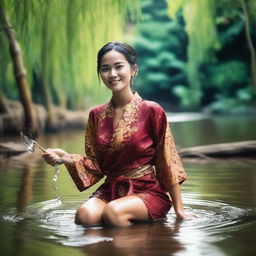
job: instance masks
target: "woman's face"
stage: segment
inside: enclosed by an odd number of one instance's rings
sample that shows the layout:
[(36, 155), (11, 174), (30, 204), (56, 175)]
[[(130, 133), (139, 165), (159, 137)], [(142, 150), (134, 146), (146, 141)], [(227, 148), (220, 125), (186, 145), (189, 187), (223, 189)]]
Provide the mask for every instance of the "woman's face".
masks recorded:
[(100, 70), (100, 74), (101, 78), (106, 86), (113, 92), (117, 92), (122, 90), (130, 86), (131, 78), (131, 77), (135, 75), (137, 66), (132, 67), (126, 59), (124, 55), (114, 50), (111, 50), (103, 55), (101, 62)]

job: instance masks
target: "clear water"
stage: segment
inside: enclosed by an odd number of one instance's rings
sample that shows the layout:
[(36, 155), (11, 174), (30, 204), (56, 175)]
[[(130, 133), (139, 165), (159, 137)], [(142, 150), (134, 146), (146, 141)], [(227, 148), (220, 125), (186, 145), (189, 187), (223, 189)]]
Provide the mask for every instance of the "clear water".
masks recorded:
[[(26, 153), (8, 160), (0, 159), (0, 255), (75, 255), (125, 255), (129, 256), (138, 255), (173, 255), (192, 256), (205, 255), (209, 256), (236, 255), (250, 256), (256, 254), (256, 161), (252, 159), (232, 159), (220, 161), (200, 162), (196, 163), (184, 162), (189, 178), (182, 186), (184, 204), (187, 212), (192, 212), (198, 215), (198, 219), (176, 222), (173, 210), (170, 211), (165, 222), (134, 225), (128, 228), (112, 228), (108, 227), (86, 228), (74, 224), (74, 216), (76, 209), (95, 189), (99, 184), (82, 193), (78, 192), (74, 184), (63, 166), (59, 166), (59, 170), (45, 164), (41, 159), (39, 150), (32, 154)], [(171, 124), (177, 145), (181, 147), (241, 140), (256, 139), (255, 127), (256, 123), (256, 117), (223, 117)], [(75, 132), (42, 136), (40, 143), (45, 146), (60, 147), (70, 152), (82, 153), (84, 132)]]
[(53, 183), (53, 189), (54, 189), (56, 193), (56, 197), (57, 201), (59, 201), (61, 204), (61, 201), (59, 193), (58, 185), (57, 181), (58, 183), (58, 180), (59, 170), (60, 172), (59, 167), (60, 166), (56, 165), (54, 167)]

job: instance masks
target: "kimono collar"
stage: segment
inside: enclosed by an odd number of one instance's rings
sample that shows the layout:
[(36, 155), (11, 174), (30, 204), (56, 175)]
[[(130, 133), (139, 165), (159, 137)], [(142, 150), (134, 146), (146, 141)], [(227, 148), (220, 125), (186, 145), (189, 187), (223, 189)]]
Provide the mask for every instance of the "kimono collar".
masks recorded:
[[(123, 117), (124, 119), (129, 118), (134, 110), (137, 109), (137, 108), (139, 104), (142, 100), (142, 99), (137, 92), (135, 92), (132, 97), (130, 102), (126, 105), (125, 110), (123, 114)], [(109, 116), (113, 115), (114, 111), (113, 100), (111, 97), (111, 99), (107, 106), (107, 116)]]

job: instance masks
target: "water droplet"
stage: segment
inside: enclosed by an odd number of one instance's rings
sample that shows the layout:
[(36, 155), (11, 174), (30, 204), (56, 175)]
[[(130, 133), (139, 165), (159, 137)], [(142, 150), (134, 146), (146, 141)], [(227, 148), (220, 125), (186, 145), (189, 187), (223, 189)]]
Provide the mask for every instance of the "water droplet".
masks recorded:
[(55, 165), (54, 168), (53, 184), (53, 186), (54, 191), (56, 191), (56, 196), (58, 201), (62, 201), (60, 199), (57, 183), (58, 179), (59, 169), (58, 165)]

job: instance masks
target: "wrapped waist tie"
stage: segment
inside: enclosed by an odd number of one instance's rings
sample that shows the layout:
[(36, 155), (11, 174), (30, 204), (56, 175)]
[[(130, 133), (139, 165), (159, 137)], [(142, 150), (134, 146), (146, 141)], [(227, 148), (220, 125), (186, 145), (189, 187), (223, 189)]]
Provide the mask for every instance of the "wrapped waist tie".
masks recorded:
[(154, 173), (154, 169), (152, 165), (146, 165), (139, 167), (139, 168), (127, 173), (126, 174), (115, 177), (108, 176), (106, 180), (106, 182), (110, 182), (111, 201), (117, 198), (116, 195), (116, 190), (118, 186), (121, 187), (123, 187), (120, 185), (126, 185), (129, 187), (128, 188), (127, 192), (122, 193), (121, 194), (119, 190), (119, 196), (122, 196), (129, 195), (133, 194), (133, 184), (131, 180), (132, 179), (140, 178), (146, 175)]

